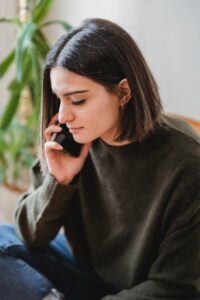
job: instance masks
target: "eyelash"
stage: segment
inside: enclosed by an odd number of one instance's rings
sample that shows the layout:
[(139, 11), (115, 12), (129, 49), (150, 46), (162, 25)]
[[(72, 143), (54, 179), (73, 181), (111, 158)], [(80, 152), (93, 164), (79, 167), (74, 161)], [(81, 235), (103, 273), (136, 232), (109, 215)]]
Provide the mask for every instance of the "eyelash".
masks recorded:
[(83, 105), (85, 103), (86, 99), (82, 99), (82, 100), (75, 101), (71, 101), (71, 104), (76, 105)]
[[(73, 105), (83, 105), (85, 103), (86, 99), (82, 99), (82, 100), (73, 101), (72, 99), (71, 103)], [(56, 98), (60, 103), (60, 100), (57, 96)]]

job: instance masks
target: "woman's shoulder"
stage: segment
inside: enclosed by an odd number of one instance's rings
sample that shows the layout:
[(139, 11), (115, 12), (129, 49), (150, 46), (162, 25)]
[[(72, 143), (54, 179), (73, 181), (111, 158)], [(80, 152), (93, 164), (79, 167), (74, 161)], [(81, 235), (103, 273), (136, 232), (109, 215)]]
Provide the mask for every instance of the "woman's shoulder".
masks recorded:
[(173, 151), (174, 150), (178, 155), (179, 156), (190, 156), (200, 160), (200, 133), (192, 126), (185, 120), (180, 117), (171, 115), (162, 115), (160, 124), (159, 125), (159, 129), (158, 131), (162, 137), (164, 141), (165, 146)]
[(179, 117), (168, 115), (163, 115), (161, 120), (160, 127), (161, 135), (163, 136), (162, 140), (163, 148), (165, 149), (166, 161), (171, 161), (173, 168), (179, 167), (186, 170), (188, 175), (193, 176), (193, 175), (200, 180), (200, 136), (199, 132), (192, 127), (188, 122), (183, 119)]
[(152, 134), (149, 138), (146, 143), (146, 147), (148, 150), (147, 156), (151, 158), (151, 161), (155, 162), (158, 169), (160, 168), (166, 171), (167, 174), (178, 174), (183, 173), (183, 170), (186, 170), (187, 175), (198, 178), (200, 183), (200, 134), (189, 124), (185, 121), (178, 117), (174, 116), (162, 115), (160, 122)]

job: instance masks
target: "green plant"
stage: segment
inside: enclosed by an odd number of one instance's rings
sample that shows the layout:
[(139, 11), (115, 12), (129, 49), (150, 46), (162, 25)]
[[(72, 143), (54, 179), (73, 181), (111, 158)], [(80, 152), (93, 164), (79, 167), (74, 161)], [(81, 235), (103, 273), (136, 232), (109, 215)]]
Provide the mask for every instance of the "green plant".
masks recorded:
[[(16, 17), (14, 18), (1, 18), (0, 22), (6, 22), (14, 25), (17, 29), (17, 34), (15, 46), (0, 64), (0, 79), (9, 71), (11, 65), (15, 64), (16, 74), (8, 84), (9, 98), (3, 112), (0, 117), (0, 181), (8, 185), (16, 183), (16, 179), (20, 177), (22, 168), (29, 168), (35, 156), (34, 144), (36, 145), (38, 120), (41, 94), (41, 72), (43, 63), (50, 48), (49, 42), (43, 31), (44, 27), (56, 24), (62, 25), (66, 31), (72, 28), (67, 22), (60, 20), (53, 20), (46, 22), (44, 20), (52, 6), (54, 0), (43, 0), (37, 1), (29, 0), (23, 10), (26, 9), (26, 13), (25, 18)], [(25, 112), (23, 109), (25, 106)]]

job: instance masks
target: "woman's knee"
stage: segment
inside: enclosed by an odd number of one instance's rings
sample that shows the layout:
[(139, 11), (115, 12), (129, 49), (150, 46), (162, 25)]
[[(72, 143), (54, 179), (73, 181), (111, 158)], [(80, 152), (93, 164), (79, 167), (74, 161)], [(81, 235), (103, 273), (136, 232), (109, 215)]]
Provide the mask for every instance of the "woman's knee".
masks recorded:
[(7, 255), (7, 254), (0, 250), (0, 275), (1, 279), (0, 298), (2, 300), (14, 299), (19, 300), (23, 300), (30, 299), (37, 300), (41, 299), (51, 291), (52, 285), (50, 281), (44, 276), (21, 259)]

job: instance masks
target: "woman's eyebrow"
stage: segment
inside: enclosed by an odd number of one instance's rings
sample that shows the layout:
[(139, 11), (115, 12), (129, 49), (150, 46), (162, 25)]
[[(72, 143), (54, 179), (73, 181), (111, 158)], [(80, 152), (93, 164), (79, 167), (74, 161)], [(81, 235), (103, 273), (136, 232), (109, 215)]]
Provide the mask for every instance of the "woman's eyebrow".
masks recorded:
[[(63, 96), (68, 96), (76, 94), (81, 93), (89, 92), (89, 90), (73, 90), (75, 91), (71, 91), (63, 94)], [(52, 89), (52, 93), (56, 95), (57, 95), (55, 91)]]
[(84, 93), (90, 91), (88, 90), (76, 90), (63, 94), (63, 96), (68, 96), (80, 93)]

